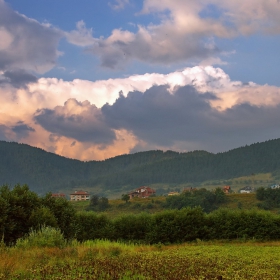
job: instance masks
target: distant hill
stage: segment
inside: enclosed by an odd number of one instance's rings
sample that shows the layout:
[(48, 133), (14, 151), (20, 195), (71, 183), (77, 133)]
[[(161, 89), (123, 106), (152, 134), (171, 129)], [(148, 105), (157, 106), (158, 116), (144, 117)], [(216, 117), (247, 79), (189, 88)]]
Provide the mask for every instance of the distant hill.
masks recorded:
[(123, 155), (102, 161), (92, 161), (86, 162), (65, 158), (25, 144), (12, 143), (8, 142), (0, 141), (0, 185), (5, 184), (13, 185), (17, 183), (30, 185), (31, 189), (39, 193), (44, 193), (61, 189), (66, 189), (78, 187), (93, 187), (98, 186), (105, 190), (111, 189), (112, 190), (127, 186), (133, 188), (140, 185), (160, 183), (173, 184), (200, 182), (207, 180), (213, 180), (228, 179), (257, 173), (278, 172), (280, 169), (280, 139), (276, 139), (250, 145), (231, 150), (227, 152), (215, 154), (204, 151), (196, 151), (185, 153), (181, 153), (170, 151), (165, 152), (158, 150), (137, 153), (129, 155)]

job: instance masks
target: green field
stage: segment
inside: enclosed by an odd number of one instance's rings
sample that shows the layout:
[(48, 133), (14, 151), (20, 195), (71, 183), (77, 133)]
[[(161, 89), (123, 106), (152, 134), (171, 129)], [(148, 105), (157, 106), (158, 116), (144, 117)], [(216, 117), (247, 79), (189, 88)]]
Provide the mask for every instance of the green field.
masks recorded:
[(145, 245), (133, 245), (104, 241), (88, 241), (80, 244), (75, 243), (64, 248), (2, 248), (0, 252), (0, 279), (85, 279), (151, 279), (215, 279), (219, 276), (227, 280), (238, 279), (280, 279), (280, 242), (268, 243), (205, 243), (198, 240), (196, 242), (180, 245), (166, 246), (159, 244), (151, 246)]

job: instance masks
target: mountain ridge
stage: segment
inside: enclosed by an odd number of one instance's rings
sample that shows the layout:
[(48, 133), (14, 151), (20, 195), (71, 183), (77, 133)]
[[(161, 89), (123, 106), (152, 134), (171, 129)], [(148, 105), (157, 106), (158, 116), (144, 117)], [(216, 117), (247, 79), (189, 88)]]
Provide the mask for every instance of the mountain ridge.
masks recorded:
[(122, 155), (99, 161), (83, 161), (67, 158), (53, 153), (47, 152), (42, 149), (19, 143), (0, 141), (0, 185), (5, 184), (13, 185), (17, 183), (27, 184), (36, 192), (43, 193), (60, 189), (89, 188), (98, 186), (102, 189), (120, 189), (125, 186), (133, 188), (140, 185), (160, 183), (175, 184), (198, 182), (209, 180), (227, 179), (235, 177), (264, 172), (278, 172), (280, 168), (280, 139), (274, 139), (263, 142), (247, 145), (224, 152), (215, 154), (205, 151), (180, 152), (155, 150)]

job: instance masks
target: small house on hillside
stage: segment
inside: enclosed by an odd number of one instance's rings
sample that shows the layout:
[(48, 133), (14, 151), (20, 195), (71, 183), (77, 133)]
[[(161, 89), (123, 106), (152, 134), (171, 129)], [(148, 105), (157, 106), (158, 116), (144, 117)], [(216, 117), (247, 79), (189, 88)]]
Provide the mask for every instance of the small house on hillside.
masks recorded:
[(70, 194), (70, 200), (73, 201), (85, 201), (90, 199), (90, 195), (89, 194), (87, 191), (83, 191), (82, 190), (78, 191), (74, 191), (76, 192)]
[(52, 195), (51, 196), (55, 198), (64, 198), (65, 200), (66, 197), (64, 193), (52, 193)]
[(245, 187), (241, 189), (240, 188), (240, 193), (244, 193), (242, 194), (247, 193), (252, 193), (254, 190), (254, 188), (250, 186), (247, 186)]
[(223, 187), (223, 191), (225, 194), (229, 194), (231, 190), (231, 187), (229, 186), (225, 186)]
[(179, 195), (179, 192), (169, 192), (168, 195), (169, 196)]
[(131, 192), (128, 194), (131, 200), (134, 197), (146, 198), (156, 193), (156, 191), (151, 188), (146, 186), (142, 186), (142, 187), (136, 189), (135, 191)]
[(280, 185), (276, 184), (269, 187), (272, 189), (279, 189), (280, 187)]
[(196, 188), (190, 187), (186, 187), (188, 188), (184, 188), (183, 193), (186, 192), (193, 192), (197, 190)]

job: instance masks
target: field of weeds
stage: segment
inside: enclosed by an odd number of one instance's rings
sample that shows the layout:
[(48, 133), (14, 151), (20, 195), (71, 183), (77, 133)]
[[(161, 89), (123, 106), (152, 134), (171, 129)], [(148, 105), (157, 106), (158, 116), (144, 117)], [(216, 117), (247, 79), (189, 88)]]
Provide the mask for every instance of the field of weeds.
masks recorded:
[(2, 246), (0, 250), (0, 279), (64, 279), (123, 279), (195, 279), (280, 279), (280, 242), (260, 243), (223, 243), (209, 242), (205, 243), (198, 240), (197, 242), (180, 245), (163, 245), (159, 244), (151, 246), (145, 245), (126, 244), (106, 241), (89, 241), (82, 243), (73, 242), (66, 246), (60, 248), (54, 247), (29, 247), (8, 247)]

